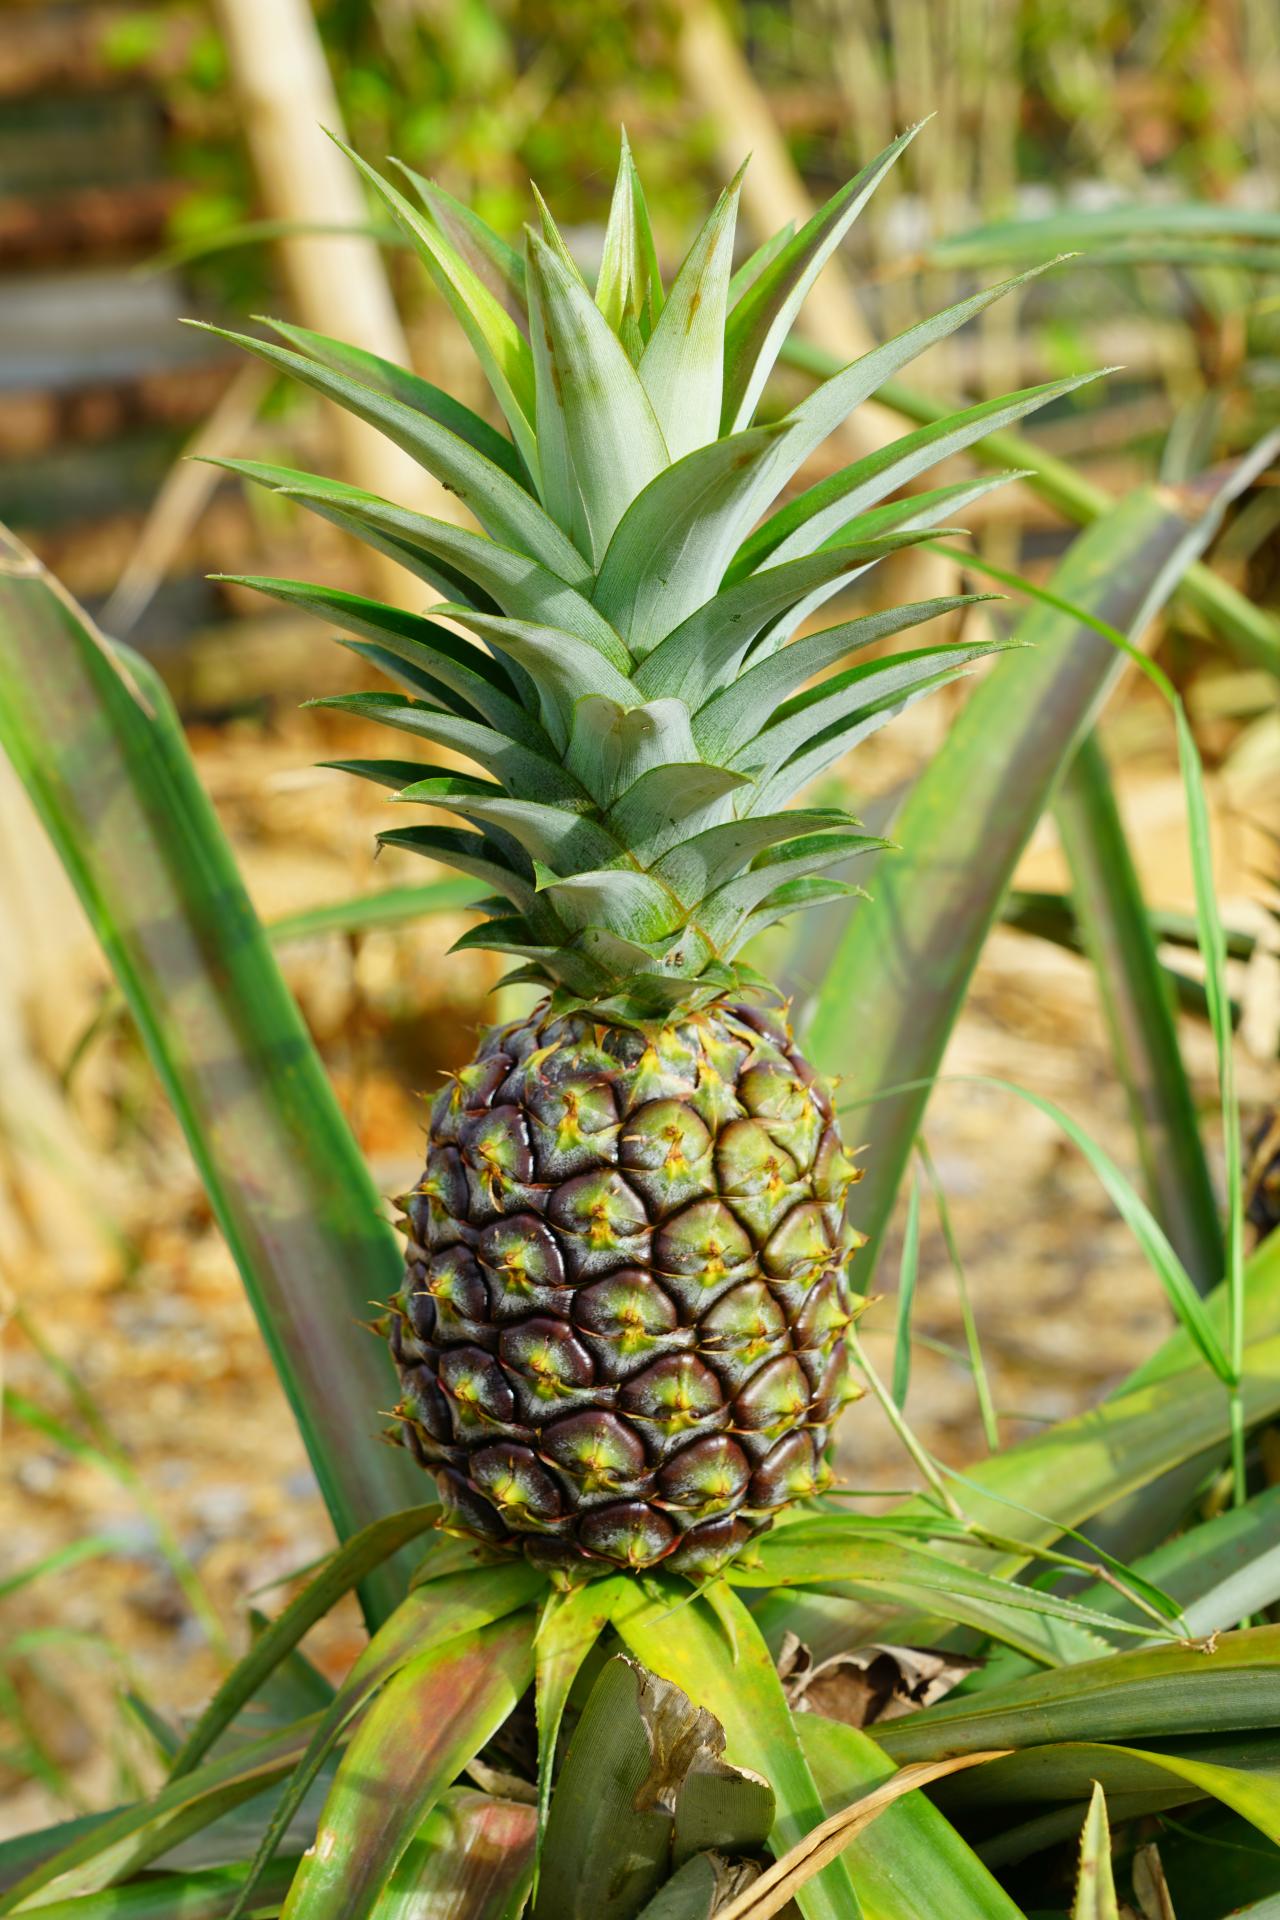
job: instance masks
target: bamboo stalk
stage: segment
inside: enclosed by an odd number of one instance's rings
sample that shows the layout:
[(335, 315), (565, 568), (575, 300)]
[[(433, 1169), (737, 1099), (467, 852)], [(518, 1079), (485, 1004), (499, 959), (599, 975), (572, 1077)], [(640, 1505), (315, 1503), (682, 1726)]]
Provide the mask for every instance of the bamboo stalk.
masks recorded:
[[(369, 219), (356, 174), (325, 132), (343, 134), (339, 106), (308, 0), (216, 0), (216, 8), (243, 111), (245, 131), (266, 213), (277, 220), (360, 225)], [(293, 233), (278, 243), (295, 311), (301, 323), (407, 366), (410, 352), (376, 243), (363, 234)], [(332, 415), (345, 476), (355, 484), (448, 521), (459, 519), (454, 500), (405, 453), (367, 424), (336, 408)], [(430, 590), (390, 561), (377, 557), (381, 590), (420, 605)]]

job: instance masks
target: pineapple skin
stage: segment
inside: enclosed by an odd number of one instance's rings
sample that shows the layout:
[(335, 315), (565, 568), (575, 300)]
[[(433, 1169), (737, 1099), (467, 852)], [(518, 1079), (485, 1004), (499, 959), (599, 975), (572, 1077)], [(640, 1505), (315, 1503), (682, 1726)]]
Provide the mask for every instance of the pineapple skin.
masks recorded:
[(724, 1564), (783, 1507), (830, 1484), (826, 1452), (834, 1416), (855, 1395), (845, 1336), (856, 1312), (846, 1268), (860, 1236), (845, 1222), (845, 1196), (857, 1173), (840, 1140), (829, 1091), (801, 1056), (783, 1019), (740, 1001), (719, 1001), (660, 1029), (638, 1030), (581, 1014), (555, 1018), (545, 1004), (524, 1021), (489, 1030), (473, 1060), (434, 1101), (423, 1180), (403, 1204), (409, 1241), (405, 1280), (386, 1321), (402, 1388), (395, 1433), (436, 1477), (449, 1526), (549, 1565), (601, 1572), (656, 1564), (699, 1577)]

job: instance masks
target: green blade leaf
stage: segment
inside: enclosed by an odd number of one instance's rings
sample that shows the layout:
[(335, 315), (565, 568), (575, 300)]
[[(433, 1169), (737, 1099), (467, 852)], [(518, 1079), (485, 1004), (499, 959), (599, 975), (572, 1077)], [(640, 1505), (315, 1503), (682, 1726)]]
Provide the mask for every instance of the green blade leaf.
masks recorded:
[(729, 1768), (719, 1757), (725, 1739), (713, 1716), (674, 1685), (617, 1654), (604, 1664), (587, 1700), (562, 1765), (551, 1805), (532, 1920), (630, 1920), (684, 1859), (713, 1845), (728, 1853), (755, 1852), (763, 1846), (773, 1822), (774, 1797), (767, 1783)]
[(137, 1802), (106, 1817), (39, 1864), (0, 1898), (0, 1913), (10, 1913), (34, 1901), (36, 1895), (51, 1889), (59, 1898), (94, 1892), (134, 1875), (231, 1810), (262, 1793), (289, 1773), (305, 1746), (313, 1722), (308, 1720), (243, 1746), (160, 1789), (150, 1800)]
[(661, 305), (661, 283), (645, 199), (624, 128), (622, 132), (619, 166), (603, 244), (595, 301), (613, 333), (623, 335), (628, 324), (637, 328), (641, 339), (647, 335), (649, 318)]
[(756, 529), (735, 556), (727, 577), (731, 582), (759, 569), (768, 559), (778, 565), (814, 551), (824, 540), (849, 527), (854, 518), (923, 472), (971, 446), (991, 430), (1015, 421), (1102, 376), (1096, 371), (998, 396), (890, 442), (793, 498)]
[[(1197, 561), (1187, 571), (1178, 595), (1182, 604), (1194, 608), (1244, 661), (1280, 673), (1280, 621), (1271, 611), (1255, 603), (1206, 565)], [(1028, 486), (1073, 521), (1086, 526), (1114, 505), (1112, 496), (1070, 464), (1042, 450), (1035, 442), (1008, 431), (989, 435), (972, 449), (984, 464), (1025, 469)], [(943, 417), (953, 409), (950, 404), (888, 379), (876, 389), (879, 401), (904, 417), (923, 424)], [(807, 342), (792, 340), (783, 351), (788, 363), (825, 380), (840, 371), (839, 358)]]
[(898, 137), (852, 181), (838, 191), (756, 276), (731, 312), (726, 330), (723, 431), (734, 432), (749, 424), (777, 356), (812, 284), (885, 174), (919, 130), (919, 124)]
[(173, 1760), (170, 1777), (176, 1779), (194, 1769), (281, 1662), (298, 1646), (309, 1629), (375, 1568), (438, 1523), (440, 1508), (433, 1505), (413, 1508), (373, 1522), (351, 1538), (326, 1561), (321, 1571), (256, 1638), (249, 1650), (222, 1683)]
[(618, 523), (600, 567), (593, 600), (621, 635), (635, 659), (641, 659), (677, 626), (715, 594), (744, 526), (752, 519), (751, 499), (776, 456), (782, 427), (762, 427), (703, 446), (661, 471), (634, 499)]
[(1092, 1662), (1044, 1672), (973, 1696), (941, 1703), (904, 1719), (877, 1726), (872, 1736), (895, 1763), (999, 1747), (1020, 1749), (1067, 1741), (1114, 1740), (1130, 1743), (1193, 1734), (1273, 1730), (1280, 1720), (1280, 1627), (1263, 1627), (1223, 1636), (1213, 1650), (1181, 1644), (1108, 1656)]
[(1071, 872), (1074, 900), (1087, 951), (1091, 957), (1111, 1035), (1112, 1054), (1126, 1090), (1146, 1187), (1157, 1217), (1198, 1289), (1205, 1293), (1223, 1274), (1225, 1257), (1222, 1233), (1194, 1100), (1183, 1062), (1168, 988), (1101, 746), (1094, 734), (1084, 740), (1064, 776), (1055, 805), (1055, 820)]
[(623, 1575), (614, 1575), (550, 1595), (543, 1607), (535, 1647), (536, 1708), (538, 1732), (538, 1825), (540, 1834), (545, 1828), (551, 1795), (556, 1747), (564, 1712), (574, 1680), (616, 1610), (628, 1596), (631, 1587)]
[(742, 171), (720, 197), (682, 264), (637, 368), (673, 461), (718, 438), (722, 399), (725, 331), (739, 190)]
[(411, 182), (436, 223), (481, 280), (519, 322), (526, 318), (524, 259), (473, 210), (436, 183), (421, 176), (401, 161), (397, 163), (402, 174)]
[(593, 571), (541, 506), (500, 466), (494, 464), (464, 440), (414, 408), (294, 352), (248, 336), (192, 322), (196, 326), (246, 350), (376, 427), (449, 487), (493, 538), (528, 553), (572, 586), (590, 586)]
[[(113, 650), (18, 543), (0, 534), (0, 737), (88, 911), (181, 1125), (264, 1332), (340, 1537), (421, 1498), (418, 1472), (377, 1439), (377, 1409), (388, 1404), (392, 1373), (378, 1345), (357, 1331), (371, 1295), (394, 1291), (402, 1258), (365, 1167), (246, 895), (219, 824), (198, 782), (176, 717), (161, 684), (145, 663)], [(363, 1593), (375, 1611), (388, 1605), (396, 1584), (389, 1569), (364, 1576)]]
[(467, 443), (526, 490), (531, 490), (530, 478), (516, 447), (479, 415), (415, 373), (370, 352), (300, 326), (272, 318), (267, 322), (294, 350), (436, 422)]
[[(710, 1709), (725, 1729), (727, 1758), (762, 1775), (774, 1787), (778, 1815), (770, 1841), (775, 1853), (783, 1853), (822, 1819), (821, 1800), (804, 1757), (773, 1661), (750, 1615), (736, 1597), (724, 1593), (714, 1615), (704, 1598), (692, 1599), (674, 1582), (657, 1580), (647, 1583), (659, 1597), (650, 1598), (634, 1584), (629, 1605), (614, 1616), (615, 1631), (638, 1659)], [(804, 1887), (797, 1900), (805, 1920), (848, 1920), (860, 1912), (844, 1863), (836, 1861)], [(731, 1624), (735, 1644), (731, 1647), (716, 1617)]]
[(534, 374), (529, 345), (508, 312), (440, 229), (427, 220), (397, 189), (341, 140), (335, 141), (393, 215), (447, 301), (469, 341), (502, 410), (528, 472), (536, 477), (539, 468), (534, 430)]
[(314, 1849), (305, 1857), (282, 1910), (282, 1920), (367, 1920), (426, 1816), (460, 1771), (505, 1721), (533, 1676), (533, 1615), (525, 1611), (484, 1629), (454, 1638), (411, 1661), (381, 1693), (344, 1753), (322, 1814)]
[[(946, 1920), (1024, 1920), (1020, 1911), (975, 1854), (925, 1794), (916, 1791), (891, 1805), (857, 1837), (843, 1858), (864, 1911), (882, 1920), (920, 1920), (920, 1915), (946, 1915)], [(801, 1713), (794, 1724), (828, 1814), (847, 1803), (854, 1791), (877, 1787), (892, 1774), (892, 1764), (867, 1733), (813, 1713)]]
[[(893, 827), (905, 851), (878, 865), (875, 900), (857, 910), (833, 958), (808, 1027), (809, 1046), (824, 1072), (842, 1074), (859, 1095), (933, 1075), (981, 948), (1019, 855), (1051, 794), (1055, 779), (1123, 666), (1123, 656), (1097, 634), (1049, 607), (1035, 607), (1019, 623), (1016, 636), (1036, 649), (1002, 663), (975, 692), (949, 731), (947, 742), (917, 783)], [(1139, 630), (1166, 599), (1189, 560), (1207, 545), (1247, 467), (1177, 501), (1142, 490), (1078, 539), (1055, 576), (1055, 590), (1124, 629)], [(877, 1106), (877, 1155), (853, 1203), (856, 1224), (878, 1241), (920, 1123), (926, 1097), (923, 1091), (898, 1095)], [(851, 997), (877, 1011), (851, 1059), (845, 1013)]]
[(822, 589), (836, 590), (881, 558), (921, 542), (927, 533), (913, 530), (898, 534), (828, 543), (819, 552), (786, 565), (767, 568), (730, 587), (717, 590), (654, 648), (634, 673), (636, 685), (648, 696), (678, 696), (694, 710), (715, 692), (747, 654), (762, 631), (788, 613), (798, 621), (799, 609), (826, 596)]
[(1082, 1830), (1076, 1892), (1072, 1910), (1072, 1920), (1119, 1920), (1111, 1857), (1111, 1840), (1104, 1792), (1095, 1780), (1088, 1813)]
[[(150, 1872), (128, 1885), (111, 1887), (100, 1892), (39, 1904), (40, 1920), (223, 1920), (243, 1881), (246, 1869), (238, 1863), (189, 1872)], [(277, 1904), (284, 1896), (299, 1862), (293, 1858), (277, 1861), (260, 1886), (264, 1905)]]
[(508, 1562), (500, 1565), (472, 1567), (432, 1579), (415, 1588), (364, 1649), (318, 1719), (306, 1747), (273, 1812), (258, 1848), (249, 1877), (239, 1895), (229, 1920), (237, 1920), (254, 1897), (260, 1875), (265, 1872), (330, 1754), (353, 1717), (410, 1665), (420, 1664), (434, 1649), (474, 1634), (526, 1606), (539, 1593), (543, 1578), (526, 1564)]
[(547, 507), (594, 569), (600, 564), (616, 526), (636, 496), (668, 463), (668, 454), (649, 400), (623, 347), (581, 283), (543, 240), (529, 235), (529, 281), (537, 386), (538, 443), (550, 450), (542, 478)]
[(395, 557), (437, 584), (446, 599), (464, 598), (474, 610), (499, 612), (563, 629), (590, 643), (621, 650), (621, 642), (587, 599), (531, 557), (490, 539), (389, 503), (345, 484), (252, 461), (226, 459), (213, 463), (265, 485), (287, 498), (296, 500), (373, 545), (382, 537), (392, 543)]
[[(926, 674), (925, 661), (966, 663), (988, 649), (940, 645), (848, 670), (791, 700), (791, 696), (815, 676), (862, 648), (981, 601), (984, 596), (946, 596), (863, 615), (816, 634), (805, 636), (755, 662), (698, 710), (692, 722), (695, 741), (707, 760), (728, 764), (741, 753), (744, 765), (777, 765), (824, 726), (825, 702), (835, 693), (863, 689), (869, 702), (913, 683), (915, 667)], [(797, 732), (790, 736), (782, 731), (792, 713), (806, 716)], [(761, 752), (758, 760), (751, 754), (758, 741)]]

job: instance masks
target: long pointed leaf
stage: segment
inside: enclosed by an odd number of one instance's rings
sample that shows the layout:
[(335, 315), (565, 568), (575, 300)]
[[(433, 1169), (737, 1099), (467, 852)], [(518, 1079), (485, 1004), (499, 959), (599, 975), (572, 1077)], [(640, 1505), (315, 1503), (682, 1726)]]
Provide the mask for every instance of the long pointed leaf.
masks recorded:
[[(855, 1096), (930, 1077), (936, 1069), (980, 950), (1019, 855), (1052, 792), (1054, 782), (1123, 667), (1124, 657), (1097, 634), (1050, 608), (1036, 607), (1018, 624), (1018, 637), (1036, 649), (1003, 662), (975, 693), (950, 730), (946, 744), (914, 788), (893, 829), (905, 851), (878, 863), (875, 900), (857, 910), (833, 958), (809, 1027), (808, 1042), (824, 1071), (841, 1074)], [(1229, 500), (1247, 481), (1248, 463), (1175, 500), (1141, 491), (1078, 539), (1055, 577), (1055, 589), (1125, 630), (1139, 631), (1172, 591), (1186, 565), (1211, 539)], [(926, 1095), (917, 1091), (878, 1103), (876, 1119), (877, 1152), (854, 1202), (854, 1221), (878, 1241), (919, 1126)], [(860, 1026), (856, 1060), (849, 1054), (846, 1010), (852, 996), (875, 1016)]]
[(282, 1910), (282, 1920), (367, 1920), (426, 1817), (458, 1773), (507, 1719), (533, 1675), (533, 1615), (524, 1612), (483, 1630), (451, 1640), (412, 1661), (379, 1697), (345, 1752), (321, 1817), (315, 1847), (305, 1858)]
[[(220, 827), (196, 776), (176, 717), (159, 681), (142, 662), (114, 651), (18, 543), (0, 533), (0, 737), (90, 915), (184, 1132), (263, 1329), (340, 1537), (421, 1498), (421, 1476), (378, 1438), (379, 1410), (390, 1404), (391, 1374), (384, 1353), (360, 1328), (370, 1297), (394, 1291), (402, 1259), (371, 1181), (246, 895)], [(362, 1591), (376, 1613), (389, 1606), (396, 1587), (390, 1568), (365, 1574)]]
[(1073, 895), (1111, 1033), (1113, 1058), (1128, 1093), (1134, 1132), (1148, 1192), (1163, 1227), (1201, 1293), (1217, 1283), (1224, 1270), (1224, 1243), (1193, 1097), (1182, 1060), (1169, 992), (1101, 747), (1093, 735), (1085, 739), (1066, 772), (1055, 804), (1055, 818), (1072, 876)]

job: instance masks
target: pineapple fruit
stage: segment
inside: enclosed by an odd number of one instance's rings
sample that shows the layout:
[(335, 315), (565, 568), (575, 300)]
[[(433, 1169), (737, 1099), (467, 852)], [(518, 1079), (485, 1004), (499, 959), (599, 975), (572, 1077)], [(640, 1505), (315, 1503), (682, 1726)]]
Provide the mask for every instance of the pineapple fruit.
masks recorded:
[(884, 556), (911, 544), (1007, 475), (904, 493), (930, 465), (1079, 383), (1062, 380), (952, 415), (787, 496), (800, 467), (879, 384), (1019, 281), (979, 292), (855, 361), (787, 411), (758, 418), (771, 370), (808, 288), (911, 133), (905, 134), (812, 218), (733, 268), (738, 179), (726, 190), (664, 290), (642, 191), (625, 141), (598, 277), (586, 283), (545, 206), (519, 254), (437, 186), (405, 170), (415, 200), (356, 160), (421, 257), (471, 339), (510, 432), (504, 433), (413, 373), (296, 326), (270, 322), (284, 343), (241, 343), (381, 429), (457, 494), (481, 530), (462, 530), (334, 482), (249, 461), (224, 463), (365, 539), (445, 597), (423, 615), (292, 581), (251, 583), (330, 620), (400, 689), (328, 701), (466, 759), (475, 773), (395, 758), (341, 764), (462, 825), (414, 824), (380, 836), (481, 880), (485, 921), (458, 944), (502, 950), (545, 995), (527, 1018), (494, 1030), (433, 1106), (424, 1178), (406, 1202), (407, 1278), (386, 1319), (401, 1384), (400, 1434), (438, 1481), (451, 1524), (554, 1565), (712, 1571), (784, 1506), (824, 1488), (831, 1422), (851, 1391), (845, 1336), (853, 1315), (845, 1202), (854, 1176), (824, 1087), (741, 950), (782, 915), (857, 891), (833, 871), (874, 844), (844, 810), (789, 803), (845, 752), (996, 644), (930, 643), (887, 657), (864, 650), (966, 603), (955, 597), (857, 614), (810, 633), (814, 612)]

